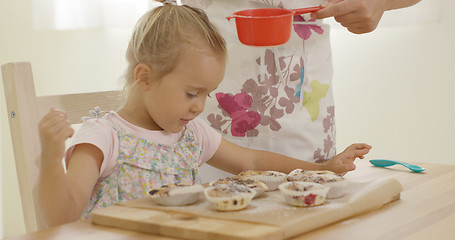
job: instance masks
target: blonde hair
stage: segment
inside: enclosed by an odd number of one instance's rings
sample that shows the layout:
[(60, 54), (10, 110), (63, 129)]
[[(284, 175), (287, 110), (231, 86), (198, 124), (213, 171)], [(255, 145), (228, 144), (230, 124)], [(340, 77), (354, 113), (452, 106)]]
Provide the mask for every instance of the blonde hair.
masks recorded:
[(128, 94), (129, 91), (136, 81), (134, 78), (134, 69), (139, 64), (145, 64), (151, 68), (153, 77), (161, 77), (171, 72), (177, 64), (179, 59), (184, 51), (191, 43), (195, 36), (200, 36), (207, 41), (215, 52), (226, 56), (226, 45), (225, 41), (216, 29), (210, 22), (207, 16), (202, 10), (185, 5), (180, 6), (169, 4), (164, 5), (153, 9), (142, 16), (136, 25), (131, 39), (126, 52), (127, 67), (125, 75), (125, 82), (124, 93)]

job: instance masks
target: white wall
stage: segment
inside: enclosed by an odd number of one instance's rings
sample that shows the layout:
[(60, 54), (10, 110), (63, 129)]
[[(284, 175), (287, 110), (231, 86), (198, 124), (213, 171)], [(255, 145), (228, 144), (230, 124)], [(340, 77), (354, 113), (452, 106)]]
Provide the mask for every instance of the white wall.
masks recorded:
[[(455, 160), (452, 153), (455, 131), (455, 109), (452, 104), (455, 100), (455, 94), (451, 94), (455, 86), (455, 78), (451, 70), (455, 68), (455, 35), (454, 31), (455, 21), (450, 11), (455, 9), (455, 1), (442, 0), (443, 7), (438, 21), (431, 21), (417, 24), (381, 27), (372, 33), (360, 36), (351, 34), (339, 28), (332, 30), (333, 57), (335, 70), (334, 83), (337, 117), (337, 145), (340, 150), (353, 142), (364, 141), (373, 145), (374, 149), (368, 157), (372, 158), (390, 158), (413, 162), (430, 162), (455, 164)], [(0, 3), (0, 64), (16, 61), (30, 61), (34, 71), (37, 95), (42, 95), (66, 92), (79, 92), (117, 88), (117, 80), (122, 73), (124, 65), (123, 56), (129, 36), (129, 30), (107, 30), (99, 29), (64, 31), (58, 32), (33, 30), (32, 0), (9, 1), (3, 0)], [(25, 233), (15, 171), (2, 83), (0, 83), (0, 100), (2, 139), (1, 172), (3, 187), (3, 224), (4, 236), (13, 236)]]
[[(452, 13), (455, 6), (455, 2), (450, 0), (423, 0), (425, 5), (441, 3), (438, 17), (425, 16), (424, 14), (435, 14), (434, 11), (423, 12), (421, 23), (391, 26), (390, 21), (372, 33), (363, 35), (354, 35), (338, 28), (332, 30), (332, 44), (335, 73), (334, 80), (338, 149), (342, 149), (352, 142), (364, 141), (374, 145), (368, 158), (381, 158), (396, 159), (412, 162), (429, 162), (455, 164), (455, 158), (452, 153), (455, 142), (452, 138), (455, 134), (455, 93), (455, 76), (452, 71), (455, 67), (455, 20)], [(402, 12), (411, 11), (410, 8), (401, 10)]]
[[(97, 29), (65, 31), (56, 32), (52, 31), (39, 31), (33, 29), (32, 0), (20, 0), (14, 1), (0, 0), (0, 64), (18, 61), (28, 61), (32, 63), (37, 95), (45, 95), (66, 92), (82, 92), (115, 89), (118, 85), (118, 79), (122, 74), (124, 66), (124, 54), (131, 30), (125, 29), (109, 30)], [(0, 97), (2, 140), (2, 148), (1, 165), (3, 189), (3, 222), (4, 236), (13, 236), (25, 233), (13, 156), (6, 107), (4, 99), (3, 81), (0, 85)]]

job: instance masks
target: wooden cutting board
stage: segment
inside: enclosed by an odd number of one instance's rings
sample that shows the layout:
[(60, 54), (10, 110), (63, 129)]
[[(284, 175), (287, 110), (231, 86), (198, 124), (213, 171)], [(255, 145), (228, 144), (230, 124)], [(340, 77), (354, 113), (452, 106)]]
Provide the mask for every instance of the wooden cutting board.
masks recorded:
[(398, 181), (392, 178), (385, 178), (363, 183), (350, 182), (348, 186), (348, 194), (341, 198), (327, 200), (324, 205), (308, 208), (295, 207), (287, 205), (279, 191), (269, 192), (263, 197), (253, 200), (246, 210), (234, 212), (218, 212), (213, 210), (208, 202), (203, 197), (198, 203), (188, 206), (168, 207), (156, 205), (150, 198), (143, 198), (96, 210), (93, 213), (93, 223), (108, 226), (143, 232), (170, 237), (189, 239), (243, 239), (247, 240), (262, 239), (283, 239), (295, 236), (306, 232), (380, 207), (389, 202), (399, 198), (402, 187)]
[(280, 227), (262, 224), (221, 219), (217, 219), (206, 217), (192, 215), (184, 213), (168, 212), (159, 210), (135, 208), (118, 205), (114, 205), (106, 208), (100, 209), (94, 212), (93, 223), (101, 225), (148, 233), (163, 236), (190, 239), (231, 239), (260, 240), (264, 239), (271, 240), (284, 238), (284, 232)]

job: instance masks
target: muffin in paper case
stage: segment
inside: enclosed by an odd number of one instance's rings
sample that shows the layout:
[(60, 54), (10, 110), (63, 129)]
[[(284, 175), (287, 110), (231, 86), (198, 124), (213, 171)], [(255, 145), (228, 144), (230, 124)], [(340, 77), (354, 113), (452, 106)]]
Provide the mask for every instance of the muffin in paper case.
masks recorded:
[(334, 174), (323, 174), (318, 176), (320, 177), (315, 179), (317, 180), (315, 181), (325, 186), (330, 187), (330, 189), (327, 195), (327, 198), (331, 199), (335, 198), (339, 198), (343, 196), (347, 193), (347, 189), (348, 181), (346, 180), (341, 176)]
[(283, 183), (279, 186), (279, 190), (284, 197), (287, 203), (293, 206), (302, 207), (308, 207), (321, 205), (325, 202), (326, 198), (329, 188), (317, 183), (296, 181), (292, 181), (294, 182), (289, 182)]
[(241, 210), (247, 207), (253, 198), (256, 193), (255, 190), (245, 186), (236, 184), (218, 184), (214, 186), (206, 188), (204, 193), (208, 201), (213, 205), (216, 210), (221, 211), (232, 211)]
[(329, 174), (335, 174), (334, 172), (326, 170), (308, 170), (296, 169), (292, 171), (287, 175), (287, 181), (304, 181), (312, 176), (316, 175)]
[(260, 181), (251, 179), (245, 179), (236, 176), (230, 177), (222, 179), (215, 180), (210, 182), (209, 184), (210, 186), (214, 186), (220, 184), (236, 184), (243, 185), (250, 188), (255, 190), (256, 192), (254, 199), (260, 196), (265, 193), (264, 192), (268, 190), (268, 189), (267, 185)]
[(347, 181), (343, 177), (338, 175), (331, 171), (317, 171), (307, 170), (295, 169), (288, 174), (287, 179), (289, 181), (295, 181), (312, 182), (321, 184), (325, 186), (330, 187), (330, 190), (326, 198), (338, 198), (343, 196), (346, 192)]
[(286, 175), (287, 174), (276, 171), (264, 171), (251, 170), (247, 171), (244, 171), (237, 175), (239, 177), (244, 179), (248, 179), (257, 180), (262, 182), (266, 184), (268, 188), (268, 191), (272, 191), (277, 190), (279, 185), (285, 181), (286, 181)]
[(199, 184), (194, 185), (178, 184), (167, 184), (169, 185), (164, 185), (158, 188), (153, 188), (148, 191), (148, 196), (154, 200), (157, 203), (162, 205), (173, 206), (187, 205), (195, 203), (199, 198), (201, 194), (204, 190), (203, 186)]

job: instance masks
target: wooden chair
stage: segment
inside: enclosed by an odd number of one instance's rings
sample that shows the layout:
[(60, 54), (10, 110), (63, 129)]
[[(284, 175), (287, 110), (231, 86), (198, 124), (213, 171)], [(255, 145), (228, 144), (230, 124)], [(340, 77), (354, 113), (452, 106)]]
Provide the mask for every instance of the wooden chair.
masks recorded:
[(17, 173), (26, 230), (27, 232), (31, 232), (46, 228), (39, 214), (37, 203), (37, 195), (36, 190), (39, 170), (40, 156), (40, 146), (38, 128), (38, 124), (40, 120), (49, 110), (52, 105), (67, 112), (71, 124), (81, 123), (81, 117), (89, 115), (87, 112), (97, 106), (104, 110), (115, 110), (120, 106), (121, 100), (121, 91), (110, 91), (60, 95), (44, 96), (36, 96), (32, 73), (31, 64), (26, 62), (19, 62), (5, 64), (1, 66), (2, 71), (6, 101)]

